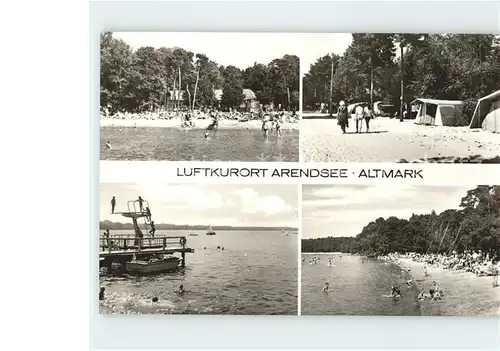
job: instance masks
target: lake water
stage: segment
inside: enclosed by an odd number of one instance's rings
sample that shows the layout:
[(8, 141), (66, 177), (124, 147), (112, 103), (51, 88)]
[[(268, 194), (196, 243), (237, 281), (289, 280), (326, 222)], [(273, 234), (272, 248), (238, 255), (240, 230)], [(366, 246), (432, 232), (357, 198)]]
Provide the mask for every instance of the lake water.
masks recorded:
[[(106, 287), (106, 299), (100, 302), (101, 313), (163, 313), (204, 314), (298, 314), (298, 298), (297, 235), (286, 235), (280, 232), (218, 231), (216, 236), (206, 236), (204, 231), (199, 232), (199, 236), (188, 236), (189, 231), (158, 231), (157, 235), (187, 236), (187, 245), (195, 250), (195, 254), (186, 254), (186, 267), (177, 272), (145, 277), (122, 276), (118, 277), (108, 276), (100, 277), (100, 286)], [(182, 284), (188, 293), (180, 296), (173, 292)], [(160, 300), (155, 304), (151, 300), (155, 295)], [(115, 234), (127, 234), (126, 230)], [(223, 246), (224, 250), (217, 249), (217, 246)]]
[[(363, 258), (359, 256), (324, 254), (301, 254), (303, 258), (301, 276), (302, 285), (301, 298), (301, 313), (305, 315), (410, 315), (455, 316), (496, 316), (498, 311), (500, 290), (492, 287), (492, 277), (477, 277), (467, 272), (433, 269), (431, 274), (425, 278), (422, 268), (415, 266), (409, 272), (401, 273), (402, 268), (393, 263), (389, 263), (379, 260)], [(417, 297), (422, 288), (427, 290), (435, 280), (444, 292), (444, 299), (437, 301), (418, 301)], [(395, 299), (381, 297), (390, 294), (391, 285), (398, 285), (403, 297)], [(311, 257), (321, 257), (319, 264), (308, 264)], [(326, 281), (330, 286), (328, 293), (321, 292)], [(410, 288), (406, 285), (406, 281), (412, 279), (416, 285)], [(333, 257), (333, 267), (328, 267), (328, 260)]]
[[(191, 129), (151, 127), (124, 128), (120, 130), (116, 127), (100, 127), (100, 138), (101, 160), (135, 160), (204, 161), (228, 161), (261, 162), (273, 161), (284, 162), (299, 162), (299, 132), (295, 130), (283, 130), (283, 137), (279, 139), (273, 134), (269, 136), (269, 140), (264, 140), (261, 130), (249, 129), (220, 129), (211, 133), (210, 139), (204, 139), (204, 129)], [(105, 145), (108, 140), (113, 148), (108, 150)]]
[[(302, 298), (301, 314), (308, 315), (421, 315), (420, 307), (416, 300), (419, 291), (408, 290), (401, 276), (401, 269), (395, 265), (386, 265), (382, 262), (366, 259), (364, 264), (359, 256), (303, 254), (301, 278), (302, 283), (301, 300)], [(391, 285), (397, 283), (400, 287), (403, 297), (398, 299), (387, 298), (381, 297), (390, 293)], [(309, 264), (310, 257), (321, 257), (319, 264)], [(322, 291), (325, 281), (330, 285), (328, 294)], [(333, 257), (333, 267), (328, 266), (330, 257)]]

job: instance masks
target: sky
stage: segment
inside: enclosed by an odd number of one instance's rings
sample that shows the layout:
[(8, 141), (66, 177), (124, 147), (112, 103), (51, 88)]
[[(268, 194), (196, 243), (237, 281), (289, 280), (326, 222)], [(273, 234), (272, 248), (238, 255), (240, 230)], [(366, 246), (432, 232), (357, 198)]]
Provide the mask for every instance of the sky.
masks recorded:
[(441, 186), (409, 186), (393, 184), (388, 186), (309, 185), (303, 185), (302, 238), (314, 238), (332, 236), (336, 237), (343, 236), (356, 236), (370, 222), (380, 217), (386, 218), (392, 216), (408, 219), (413, 213), (418, 214), (429, 213), (434, 210), (439, 213), (444, 210), (458, 208), (461, 198), (465, 196), (467, 191), (476, 186), (469, 186), (460, 187), (454, 186), (445, 187)]
[(230, 185), (200, 184), (156, 184), (148, 182), (143, 184), (124, 184), (104, 183), (100, 185), (100, 221), (109, 220), (114, 222), (131, 223), (129, 219), (116, 214), (111, 214), (111, 207), (110, 203), (112, 196), (116, 196), (116, 207), (115, 212), (127, 212), (127, 201), (135, 200), (140, 196), (149, 203), (153, 221), (158, 224), (162, 223), (196, 225), (194, 224), (245, 226), (257, 226), (298, 227), (298, 189), (296, 185)]
[(196, 53), (203, 53), (216, 62), (225, 66), (232, 65), (242, 69), (252, 66), (254, 62), (266, 64), (287, 54), (293, 54), (299, 56), (301, 60), (301, 72), (306, 73), (309, 69), (311, 64), (321, 57), (331, 53), (342, 54), (352, 41), (350, 33), (328, 34), (324, 33), (316, 34), (272, 33), (180, 33), (158, 32), (114, 32), (114, 37), (121, 39), (130, 45), (134, 50), (144, 46), (161, 47), (171, 47), (178, 46)]

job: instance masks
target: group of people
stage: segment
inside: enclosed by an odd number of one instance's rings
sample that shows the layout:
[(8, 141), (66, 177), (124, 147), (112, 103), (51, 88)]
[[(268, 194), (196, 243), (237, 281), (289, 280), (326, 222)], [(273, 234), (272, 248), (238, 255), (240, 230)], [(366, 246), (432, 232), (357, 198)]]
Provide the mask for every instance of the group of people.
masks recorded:
[(269, 137), (269, 133), (273, 130), (275, 130), (277, 137), (280, 138), (282, 137), (281, 123), (280, 121), (284, 116), (284, 111), (280, 111), (282, 112), (271, 114), (267, 113), (263, 115), (262, 122), (262, 128), (261, 128), (266, 139)]
[[(148, 206), (144, 206), (144, 202), (145, 200), (140, 196), (138, 196), (138, 198), (134, 203), (138, 204), (139, 213), (143, 214), (146, 219), (146, 223), (150, 226), (149, 234), (154, 238), (156, 230), (155, 225), (153, 220), (152, 222), (151, 215), (151, 211)], [(113, 214), (115, 213), (116, 203), (116, 198), (117, 197), (113, 196), (110, 202), (111, 204), (111, 213)], [(139, 237), (142, 237), (142, 232), (136, 228), (136, 232), (137, 232)], [(107, 230), (108, 239), (109, 237), (109, 230)], [(134, 211), (136, 211), (135, 204), (134, 205)], [(106, 237), (106, 232), (105, 235)]]
[(351, 118), (355, 121), (356, 133), (361, 133), (363, 128), (363, 120), (366, 126), (366, 132), (369, 133), (370, 131), (370, 120), (374, 118), (373, 110), (370, 108), (369, 104), (358, 104), (350, 111), (346, 105), (344, 101), (340, 101), (339, 106), (337, 113), (337, 122), (341, 129), (343, 134), (347, 133), (347, 128), (349, 128), (349, 118)]

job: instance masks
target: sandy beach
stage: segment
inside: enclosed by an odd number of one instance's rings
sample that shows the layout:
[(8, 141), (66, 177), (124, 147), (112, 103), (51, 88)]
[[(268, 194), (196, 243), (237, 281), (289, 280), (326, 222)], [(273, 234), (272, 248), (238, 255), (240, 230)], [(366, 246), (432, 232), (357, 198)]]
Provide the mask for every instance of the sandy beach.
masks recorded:
[(395, 119), (383, 118), (376, 118), (370, 122), (371, 133), (366, 134), (364, 124), (362, 133), (356, 135), (354, 121), (350, 120), (347, 134), (343, 135), (334, 117), (329, 119), (302, 119), (300, 123), (301, 141), (301, 152), (306, 162), (447, 162), (455, 162), (457, 157), (470, 159), (476, 162), (486, 159), (491, 159), (500, 156), (500, 135), (478, 129), (471, 129), (467, 127), (439, 127), (416, 125), (413, 120), (400, 121)]
[(435, 266), (427, 265), (429, 275), (426, 277), (423, 270), (424, 263), (414, 261), (408, 258), (399, 258), (399, 264), (402, 269), (410, 269), (409, 276), (410, 274), (420, 292), (423, 289), (427, 291), (435, 280), (444, 293), (443, 300), (435, 301), (425, 300), (421, 302), (423, 311), (425, 315), (466, 316), (493, 316), (500, 315), (500, 287), (492, 287), (493, 277), (477, 277), (474, 273), (457, 270), (446, 270)]
[[(100, 127), (131, 127), (135, 126), (139, 127), (180, 128), (181, 123), (180, 118), (164, 119), (124, 119), (100, 118)], [(219, 129), (261, 129), (262, 123), (260, 120), (253, 120), (245, 122), (240, 122), (236, 120), (227, 120), (221, 119), (219, 122)], [(211, 119), (194, 119), (194, 129), (206, 129), (211, 123)], [(281, 128), (284, 130), (297, 130), (299, 127), (299, 123), (281, 123)]]

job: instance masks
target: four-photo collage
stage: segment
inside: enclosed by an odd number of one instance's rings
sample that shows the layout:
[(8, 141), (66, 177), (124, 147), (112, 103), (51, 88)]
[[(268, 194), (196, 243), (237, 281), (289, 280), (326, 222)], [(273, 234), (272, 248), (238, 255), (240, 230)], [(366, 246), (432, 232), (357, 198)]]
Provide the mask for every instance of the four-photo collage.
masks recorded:
[[(108, 314), (310, 315), (401, 316), (497, 316), (500, 312), (500, 182), (490, 184), (493, 175), (500, 176), (500, 35), (478, 34), (376, 33), (228, 33), (102, 32), (100, 38), (100, 160), (99, 231), (93, 239), (99, 253), (99, 313)], [(317, 179), (309, 182), (250, 181), (242, 176), (236, 182), (184, 180), (163, 176), (162, 169), (176, 169), (180, 163), (204, 168), (214, 164), (237, 168), (240, 163), (271, 167), (344, 167), (366, 165), (388, 169), (419, 167), (441, 173), (443, 181), (401, 179), (343, 181)], [(480, 176), (466, 178), (469, 169)], [(467, 180), (463, 184), (454, 180), (458, 175)]]

